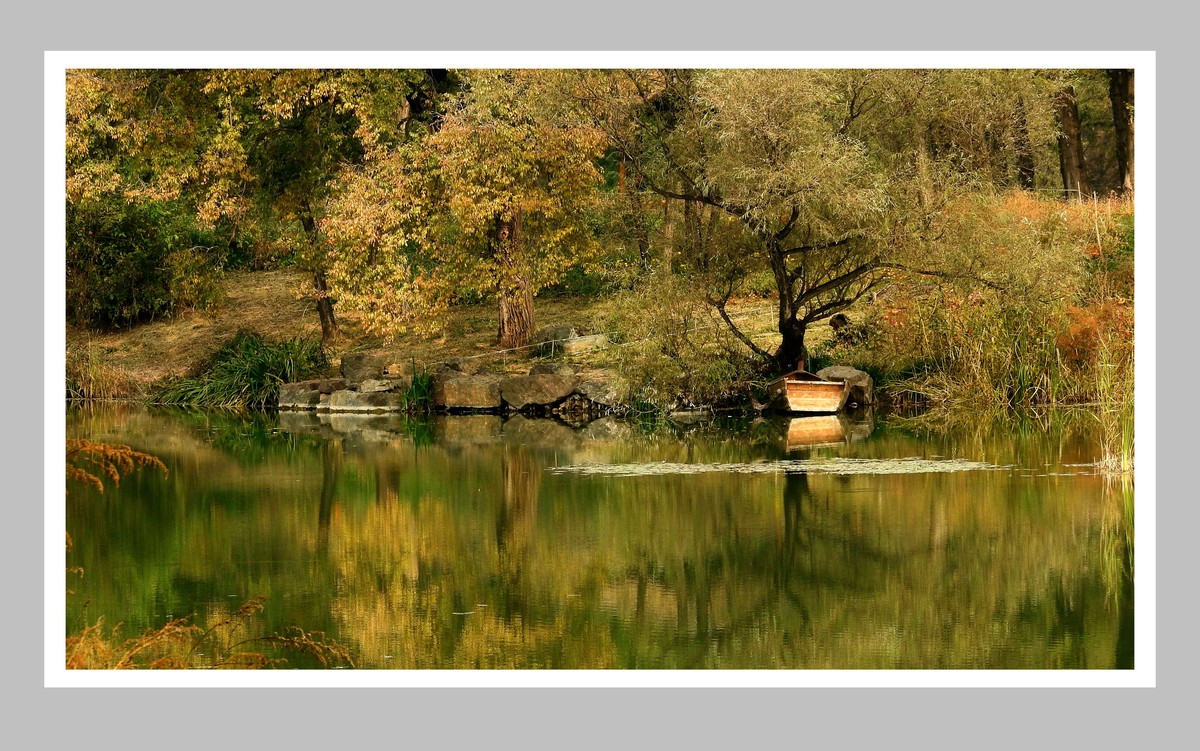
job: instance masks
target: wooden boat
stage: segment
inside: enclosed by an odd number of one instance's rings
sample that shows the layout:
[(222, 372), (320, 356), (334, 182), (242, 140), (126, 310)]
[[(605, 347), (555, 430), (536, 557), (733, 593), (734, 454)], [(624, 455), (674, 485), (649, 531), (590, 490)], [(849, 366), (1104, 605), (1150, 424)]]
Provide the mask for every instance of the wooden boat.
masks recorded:
[(786, 450), (790, 451), (794, 449), (841, 445), (848, 442), (849, 437), (842, 415), (814, 415), (789, 419), (786, 440)]
[(847, 402), (849, 391), (849, 384), (842, 382), (826, 381), (811, 373), (801, 370), (797, 370), (779, 377), (767, 384), (767, 390), (771, 400), (771, 406), (784, 412), (803, 413), (832, 414), (841, 411)]

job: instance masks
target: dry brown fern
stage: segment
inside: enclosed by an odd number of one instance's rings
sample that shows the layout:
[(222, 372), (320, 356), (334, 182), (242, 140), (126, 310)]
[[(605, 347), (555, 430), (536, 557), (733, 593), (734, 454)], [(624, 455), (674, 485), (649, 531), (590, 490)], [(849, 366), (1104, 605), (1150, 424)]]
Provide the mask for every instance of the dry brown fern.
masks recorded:
[(104, 488), (102, 477), (107, 477), (114, 486), (118, 486), (122, 476), (142, 467), (157, 468), (165, 474), (169, 472), (164, 463), (155, 456), (136, 451), (126, 445), (97, 443), (84, 439), (66, 439), (66, 476), (68, 480), (73, 480), (96, 488), (98, 492), (103, 492)]

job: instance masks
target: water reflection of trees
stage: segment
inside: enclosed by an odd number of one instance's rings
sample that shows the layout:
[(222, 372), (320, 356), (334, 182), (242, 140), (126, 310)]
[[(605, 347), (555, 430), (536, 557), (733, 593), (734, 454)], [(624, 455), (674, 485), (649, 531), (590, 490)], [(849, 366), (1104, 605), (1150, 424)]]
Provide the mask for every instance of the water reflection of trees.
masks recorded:
[[(729, 435), (683, 440), (595, 442), (567, 447), (539, 440), (525, 424), (519, 441), (507, 439), (499, 420), (488, 417), (420, 445), (397, 434), (306, 436), (293, 451), (262, 450), (251, 467), (215, 450), (212, 440), (185, 449), (184, 431), (169, 438), (176, 450), (170, 479), (121, 489), (165, 495), (139, 503), (110, 502), (71, 510), (82, 523), (125, 529), (82, 565), (98, 573), (115, 559), (144, 578), (91, 586), (87, 596), (128, 601), (131, 586), (177, 598), (185, 582), (191, 597), (224, 596), (231, 583), (290, 594), (277, 618), (329, 631), (357, 645), (359, 665), (385, 667), (1107, 667), (1133, 630), (1112, 615), (1111, 595), (1098, 574), (1102, 487), (1086, 478), (1025, 478), (1016, 473), (858, 477), (801, 474), (583, 479), (546, 474), (542, 468), (583, 455), (597, 461), (740, 461), (764, 455)], [(902, 456), (929, 445), (893, 435), (855, 450)], [(1026, 452), (1040, 460), (1063, 452), (1049, 444)], [(162, 442), (161, 428), (144, 434)]]

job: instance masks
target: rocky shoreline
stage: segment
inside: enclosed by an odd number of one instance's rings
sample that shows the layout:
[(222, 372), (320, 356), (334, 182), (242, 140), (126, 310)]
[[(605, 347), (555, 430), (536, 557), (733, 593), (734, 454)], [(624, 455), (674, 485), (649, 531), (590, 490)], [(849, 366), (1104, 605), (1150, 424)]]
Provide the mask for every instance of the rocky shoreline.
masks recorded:
[[(429, 377), (428, 401), (436, 412), (508, 415), (518, 413), (531, 416), (555, 416), (570, 422), (584, 422), (605, 416), (626, 414), (629, 410), (628, 387), (614, 371), (598, 369), (580, 370), (567, 363), (535, 363), (525, 375), (506, 375), (476, 371), (471, 361), (459, 360), (441, 364)], [(410, 411), (414, 378), (424, 370), (412, 361), (397, 361), (379, 353), (349, 354), (341, 360), (340, 377), (315, 379), (281, 385), (277, 407), (283, 411), (386, 413)]]
[[(280, 385), (278, 407), (282, 412), (299, 411), (339, 413), (399, 413), (430, 409), (438, 414), (487, 414), (504, 416), (553, 417), (573, 425), (582, 425), (602, 417), (627, 415), (631, 410), (631, 393), (628, 383), (613, 369), (584, 368), (562, 361), (535, 362), (525, 374), (497, 373), (481, 369), (480, 358), (460, 358), (426, 367), (396, 353), (364, 352), (348, 354), (341, 359), (338, 377), (313, 379)], [(832, 366), (815, 373), (823, 379), (850, 382), (850, 403), (860, 407), (874, 404), (874, 387), (870, 375), (850, 367)], [(558, 354), (567, 352), (577, 341), (590, 338), (576, 336), (574, 330), (564, 327), (539, 333), (543, 341), (534, 345), (536, 354)]]

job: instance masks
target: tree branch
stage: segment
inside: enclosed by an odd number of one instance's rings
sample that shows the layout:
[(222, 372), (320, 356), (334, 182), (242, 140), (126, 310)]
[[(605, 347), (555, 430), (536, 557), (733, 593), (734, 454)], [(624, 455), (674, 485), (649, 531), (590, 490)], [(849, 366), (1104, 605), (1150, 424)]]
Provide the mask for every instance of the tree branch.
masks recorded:
[(775, 362), (774, 356), (761, 348), (752, 341), (731, 319), (726, 310), (726, 306), (727, 300), (722, 300), (708, 296), (707, 302), (716, 309), (719, 314), (734, 335), (738, 339), (756, 354), (761, 357), (770, 362)]
[(991, 289), (999, 291), (1006, 291), (1006, 287), (993, 281), (969, 274), (958, 274), (933, 270), (911, 268), (901, 264), (889, 263), (885, 264), (881, 263), (876, 266), (882, 268), (898, 270), (920, 275), (952, 280), (964, 280), (977, 282)]
[(881, 267), (879, 260), (874, 259), (838, 276), (803, 292), (793, 305), (797, 308), (813, 299), (851, 283), (868, 273)]
[[(808, 245), (804, 245), (778, 251), (783, 255), (787, 256), (792, 254), (836, 247), (844, 245), (856, 240), (864, 238), (860, 235), (851, 235), (838, 240)], [(791, 221), (786, 227), (790, 230)]]

